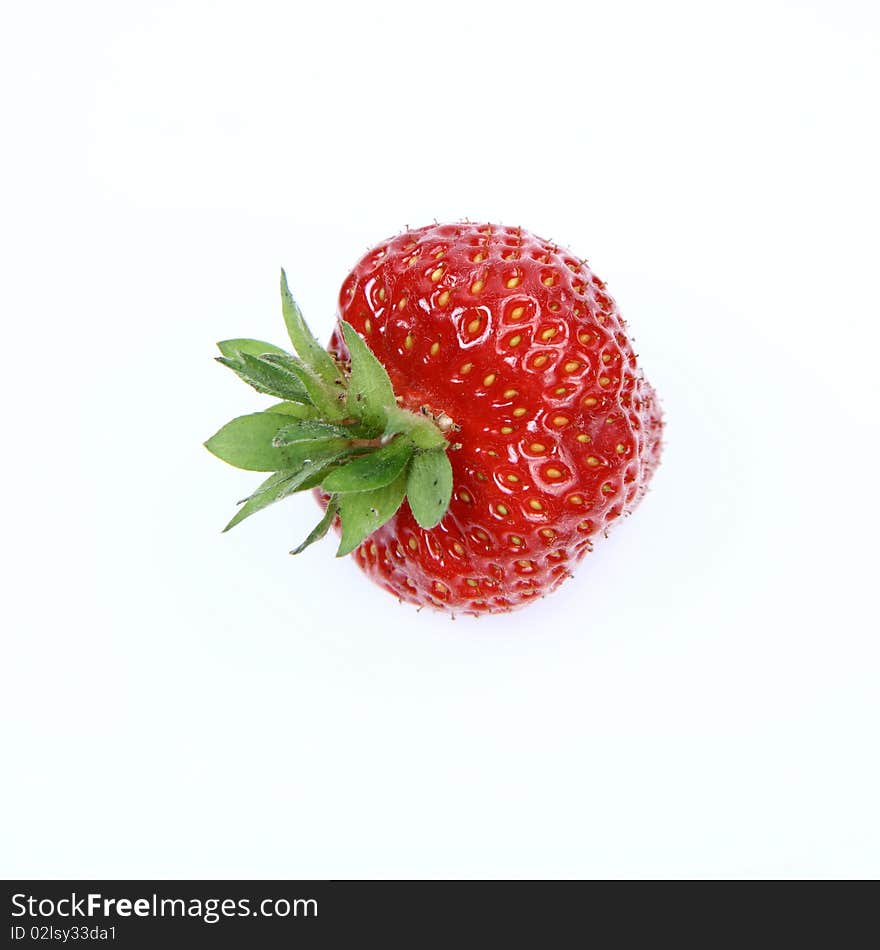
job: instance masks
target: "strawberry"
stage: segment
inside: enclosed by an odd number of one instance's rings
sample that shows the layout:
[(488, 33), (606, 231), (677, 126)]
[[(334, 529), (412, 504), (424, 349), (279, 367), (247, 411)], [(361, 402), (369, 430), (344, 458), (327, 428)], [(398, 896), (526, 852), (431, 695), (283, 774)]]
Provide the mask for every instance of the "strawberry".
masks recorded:
[(367, 252), (341, 285), (338, 326), (326, 351), (310, 335), (282, 276), (282, 304), (295, 355), (254, 340), (223, 341), (220, 359), (254, 387), (283, 400), (267, 410), (233, 420), (205, 444), (213, 453), (240, 467), (274, 472), (243, 505), (228, 527), (286, 495), (313, 487), (325, 508), (324, 518), (294, 554), (324, 535), (334, 521), (342, 528), (338, 556), (350, 553), (369, 576), (399, 598), (416, 604), (474, 613), (509, 611), (556, 588), (614, 520), (636, 508), (659, 461), (662, 424), (657, 398), (639, 370), (617, 306), (585, 262), (519, 228), (459, 223), (407, 231)]

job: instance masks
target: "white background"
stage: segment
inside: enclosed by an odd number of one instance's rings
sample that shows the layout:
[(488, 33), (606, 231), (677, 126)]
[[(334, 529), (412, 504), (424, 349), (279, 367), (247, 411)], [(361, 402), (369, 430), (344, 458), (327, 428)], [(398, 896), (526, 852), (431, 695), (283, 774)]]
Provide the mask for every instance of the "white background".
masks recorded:
[[(0, 28), (3, 366), (3, 764), (0, 872), (8, 876), (232, 877), (487, 876), (876, 876), (880, 871), (876, 587), (878, 420), (878, 6), (868, 0), (542, 3), (51, 3), (7, 5)], [(265, 402), (213, 362), (213, 341), (242, 334), (284, 342), (276, 282), (280, 264), (321, 337), (330, 333), (339, 282), (366, 247), (408, 225), (463, 218), (522, 225), (587, 257), (617, 298), (668, 415), (666, 457), (645, 503), (555, 596), (510, 617), (455, 620), (399, 605), (323, 544), (294, 562), (286, 553), (317, 518), (310, 499), (294, 499), (222, 537), (219, 529), (258, 477), (223, 466), (200, 445), (223, 421)]]

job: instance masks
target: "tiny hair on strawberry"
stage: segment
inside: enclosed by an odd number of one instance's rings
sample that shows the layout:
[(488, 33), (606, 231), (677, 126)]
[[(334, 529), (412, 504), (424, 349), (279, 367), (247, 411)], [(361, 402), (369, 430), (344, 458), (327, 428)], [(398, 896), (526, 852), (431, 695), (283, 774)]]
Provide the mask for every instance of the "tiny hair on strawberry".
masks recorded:
[(642, 499), (660, 459), (663, 419), (656, 394), (643, 376), (615, 301), (584, 260), (520, 228), (462, 222), (407, 230), (366, 252), (340, 286), (337, 326), (326, 349), (312, 335), (281, 271), (282, 311), (292, 350), (245, 337), (220, 342), (218, 361), (274, 402), (262, 411), (233, 418), (204, 444), (215, 456), (236, 467), (268, 476), (240, 505), (224, 531), (290, 495), (311, 490), (324, 512), (317, 525), (291, 553), (297, 554), (335, 528), (339, 536), (337, 556), (351, 555), (369, 577), (402, 601), (457, 613), (498, 613), (518, 608), (556, 589), (615, 520), (632, 512)]

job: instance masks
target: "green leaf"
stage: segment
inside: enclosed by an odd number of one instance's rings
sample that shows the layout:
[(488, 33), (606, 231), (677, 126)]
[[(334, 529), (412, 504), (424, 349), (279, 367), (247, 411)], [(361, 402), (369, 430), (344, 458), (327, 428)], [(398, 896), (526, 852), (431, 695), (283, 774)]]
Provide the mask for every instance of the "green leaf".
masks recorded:
[(205, 443), (206, 448), (227, 463), (246, 470), (270, 472), (290, 471), (299, 468), (308, 461), (336, 457), (348, 448), (348, 443), (342, 440), (317, 443), (305, 442), (277, 448), (271, 443), (283, 427), (290, 425), (290, 416), (276, 413), (259, 412), (235, 418), (224, 426)]
[(303, 441), (319, 442), (337, 439), (351, 439), (355, 434), (349, 429), (316, 420), (303, 420), (284, 427), (278, 432), (273, 441), (274, 446), (283, 446)]
[(323, 518), (302, 543), (296, 548), (290, 552), (293, 556), (299, 554), (312, 544), (321, 539), (326, 535), (338, 510), (338, 504), (335, 497), (331, 497), (324, 514)]
[(348, 457), (347, 453), (342, 453), (320, 461), (314, 466), (310, 466), (309, 472), (304, 476), (296, 490), (299, 492), (305, 491), (319, 486), (326, 475), (330, 471), (335, 467), (338, 461), (343, 460)]
[(379, 433), (385, 431), (388, 410), (396, 407), (395, 397), (390, 379), (385, 369), (353, 327), (343, 320), (342, 330), (351, 359), (348, 399), (349, 412)]
[(248, 470), (275, 472), (288, 467), (278, 462), (282, 459), (282, 451), (272, 445), (272, 441), (282, 427), (289, 425), (289, 417), (280, 414), (264, 413), (251, 414), (235, 418), (224, 426), (205, 443), (205, 447), (216, 456), (234, 466)]
[(314, 406), (300, 404), (289, 402), (280, 402), (268, 407), (264, 412), (271, 413), (282, 414), (301, 419), (313, 418), (317, 411)]
[(363, 492), (383, 487), (394, 481), (403, 471), (413, 454), (415, 446), (405, 437), (399, 437), (370, 453), (361, 456), (336, 469), (323, 481), (322, 486), (327, 492), (334, 493)]
[(342, 523), (342, 535), (336, 557), (340, 557), (349, 553), (393, 516), (402, 503), (406, 487), (406, 475), (402, 473), (394, 482), (376, 490), (350, 493), (339, 496), (339, 513)]
[(307, 490), (319, 484), (327, 469), (338, 459), (347, 454), (345, 449), (336, 448), (327, 454), (318, 456), (304, 463), (291, 479), (290, 488), (290, 493)]
[(415, 519), (422, 528), (429, 529), (439, 524), (446, 512), (451, 496), (453, 479), (451, 464), (444, 449), (435, 449), (418, 453), (413, 460), (409, 472), (406, 491), (409, 504)]
[(334, 459), (325, 458), (307, 462), (296, 472), (279, 472), (274, 474), (261, 484), (253, 494), (244, 502), (239, 510), (223, 530), (225, 532), (256, 512), (290, 495), (314, 486), (319, 482), (325, 471)]
[(331, 419), (340, 419), (345, 417), (345, 403), (341, 397), (343, 390), (341, 386), (330, 386), (301, 361), (291, 355), (267, 354), (261, 360), (294, 375), (299, 381), (309, 400), (322, 414)]
[(287, 360), (294, 359), (286, 354), (277, 354), (269, 353), (258, 356), (240, 352), (233, 357), (218, 357), (217, 361), (230, 368), (246, 382), (258, 391), (290, 401), (306, 403), (311, 401), (304, 385), (299, 376), (286, 365), (273, 362), (280, 359)]
[(223, 532), (228, 531), (249, 516), (273, 503), (288, 494), (286, 490), (287, 484), (292, 478), (291, 473), (281, 472), (272, 475), (261, 484), (258, 488), (242, 505), (236, 514), (224, 528)]
[(217, 345), (223, 356), (232, 359), (236, 358), (241, 353), (246, 353), (254, 356), (258, 356), (267, 353), (285, 354), (287, 352), (273, 344), (257, 340), (245, 338), (237, 338), (218, 342)]
[(314, 337), (309, 329), (299, 308), (289, 290), (285, 272), (282, 268), (280, 281), (283, 315), (289, 336), (296, 352), (309, 368), (327, 383), (332, 384), (340, 380), (340, 371), (333, 359)]
[(405, 433), (419, 449), (447, 448), (447, 441), (442, 431), (430, 417), (416, 413), (398, 406), (394, 406), (388, 410), (384, 435), (391, 435), (398, 433)]

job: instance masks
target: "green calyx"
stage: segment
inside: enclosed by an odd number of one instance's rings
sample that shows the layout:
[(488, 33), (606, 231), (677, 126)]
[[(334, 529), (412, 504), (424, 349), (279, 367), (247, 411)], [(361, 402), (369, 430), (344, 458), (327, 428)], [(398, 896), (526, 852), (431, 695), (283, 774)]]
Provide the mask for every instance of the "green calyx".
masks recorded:
[(247, 470), (272, 473), (241, 505), (224, 529), (228, 530), (258, 511), (294, 493), (318, 487), (331, 496), (324, 517), (304, 541), (290, 553), (297, 554), (326, 535), (336, 515), (341, 519), (342, 537), (336, 556), (346, 556), (393, 516), (406, 498), (419, 525), (428, 529), (438, 524), (446, 513), (452, 492), (452, 472), (447, 452), (450, 447), (443, 430), (431, 417), (399, 407), (387, 372), (352, 326), (343, 322), (342, 332), (350, 354), (350, 366), (341, 365), (314, 338), (289, 290), (283, 269), (281, 273), (282, 311), (294, 354), (262, 341), (242, 338), (219, 342), (219, 361), (258, 391), (281, 400), (265, 410), (234, 418), (204, 443), (210, 452), (229, 464)]

